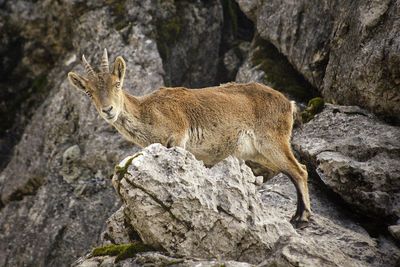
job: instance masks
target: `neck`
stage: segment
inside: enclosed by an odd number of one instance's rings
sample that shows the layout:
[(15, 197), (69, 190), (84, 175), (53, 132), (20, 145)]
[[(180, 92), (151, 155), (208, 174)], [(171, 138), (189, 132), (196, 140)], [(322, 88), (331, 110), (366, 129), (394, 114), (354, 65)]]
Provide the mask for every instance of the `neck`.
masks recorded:
[(123, 106), (123, 112), (128, 114), (130, 116), (136, 117), (136, 119), (139, 119), (140, 115), (140, 102), (138, 98), (132, 95), (125, 91), (123, 91), (123, 100), (122, 98)]
[(141, 115), (140, 108), (140, 100), (136, 97), (124, 91), (123, 92), (122, 107), (123, 107), (117, 119), (113, 124), (113, 125), (125, 138), (134, 143), (140, 146), (144, 146), (147, 145), (147, 141), (146, 141), (143, 133), (142, 132), (143, 127), (140, 119)]

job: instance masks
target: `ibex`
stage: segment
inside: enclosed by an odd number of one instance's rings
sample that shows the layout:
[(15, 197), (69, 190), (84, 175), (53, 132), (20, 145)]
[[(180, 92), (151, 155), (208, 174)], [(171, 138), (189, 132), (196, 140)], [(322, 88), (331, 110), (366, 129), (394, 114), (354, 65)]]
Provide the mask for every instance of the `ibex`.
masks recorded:
[(311, 212), (307, 181), (308, 175), (306, 168), (296, 160), (293, 154), (290, 143), (293, 124), (294, 103), (289, 101), (283, 94), (259, 83), (238, 84), (230, 83), (214, 87), (190, 90), (184, 87), (170, 88), (162, 88), (150, 94), (139, 97), (133, 96), (123, 90), (123, 85), (126, 68), (126, 64), (122, 57), (117, 57), (110, 73), (107, 50), (105, 49), (102, 57), (100, 71), (95, 72), (83, 55), (83, 64), (87, 73), (87, 77), (83, 77), (73, 72), (68, 73), (69, 82), (77, 88), (84, 91), (91, 97), (98, 112), (106, 121), (112, 125), (127, 139), (137, 145), (144, 147), (154, 143), (160, 143), (166, 147), (179, 146), (193, 153), (197, 159), (201, 160), (207, 165), (212, 165), (231, 155), (267, 168), (275, 173), (282, 172), (290, 177), (297, 191), (297, 209), (292, 219), (295, 224), (308, 222)]

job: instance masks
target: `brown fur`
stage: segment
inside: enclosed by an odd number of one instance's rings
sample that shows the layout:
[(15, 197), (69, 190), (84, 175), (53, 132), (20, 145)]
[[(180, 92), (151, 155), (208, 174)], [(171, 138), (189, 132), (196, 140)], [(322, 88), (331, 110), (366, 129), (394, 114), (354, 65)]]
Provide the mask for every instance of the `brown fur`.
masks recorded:
[(257, 170), (267, 169), (273, 173), (283, 172), (289, 176), (296, 188), (298, 196), (298, 204), (293, 220), (297, 222), (306, 222), (311, 214), (307, 182), (308, 175), (305, 166), (300, 164), (293, 155), (290, 144), (295, 106), (281, 93), (259, 83), (250, 83), (246, 84), (228, 83), (221, 86), (190, 90), (182, 87), (176, 88), (162, 88), (148, 95), (141, 97), (132, 96), (122, 89), (122, 85), (125, 73), (125, 62), (119, 56), (114, 63), (114, 70), (110, 73), (102, 72), (88, 78), (84, 78), (74, 73), (69, 73), (70, 81), (74, 86), (87, 92), (92, 96), (95, 105), (101, 116), (114, 126), (122, 135), (130, 141), (142, 147), (155, 143), (160, 143), (167, 147), (176, 146), (182, 147), (193, 153), (197, 159), (201, 160), (208, 165), (212, 165), (231, 155), (238, 157), (246, 161), (251, 165), (258, 166)]

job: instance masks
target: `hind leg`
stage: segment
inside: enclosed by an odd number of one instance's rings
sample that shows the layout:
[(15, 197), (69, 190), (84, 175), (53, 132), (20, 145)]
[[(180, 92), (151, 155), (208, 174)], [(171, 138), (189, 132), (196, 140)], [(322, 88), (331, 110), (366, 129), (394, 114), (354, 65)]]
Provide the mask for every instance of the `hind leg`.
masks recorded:
[(297, 223), (308, 222), (311, 215), (311, 211), (309, 195), (308, 186), (307, 179), (308, 181), (308, 173), (305, 166), (299, 163), (294, 156), (290, 148), (285, 152), (286, 161), (283, 165), (281, 171), (287, 175), (291, 180), (295, 186), (297, 193), (297, 208), (296, 212), (291, 221)]
[(294, 223), (298, 226), (308, 222), (311, 215), (311, 212), (309, 196), (307, 180), (308, 178), (308, 174), (305, 166), (299, 163), (294, 156), (292, 152), (290, 147), (286, 146), (281, 146), (280, 148), (270, 149), (257, 156), (254, 160), (258, 163), (275, 172), (281, 172), (287, 175), (291, 180), (295, 186), (297, 195), (297, 206), (296, 211), (294, 215), (291, 220)]

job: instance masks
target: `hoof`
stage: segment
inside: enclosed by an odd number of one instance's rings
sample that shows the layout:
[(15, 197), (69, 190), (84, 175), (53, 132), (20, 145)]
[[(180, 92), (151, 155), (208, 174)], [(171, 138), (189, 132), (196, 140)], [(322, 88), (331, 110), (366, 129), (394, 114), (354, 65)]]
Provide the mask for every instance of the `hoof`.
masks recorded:
[(290, 221), (293, 226), (297, 229), (302, 229), (308, 226), (311, 216), (311, 212), (304, 210), (301, 214), (297, 214), (297, 213), (292, 217)]
[(291, 221), (291, 225), (292, 224), (294, 228), (298, 229), (302, 229), (306, 228), (309, 224), (309, 221), (303, 221), (299, 220), (297, 221)]

